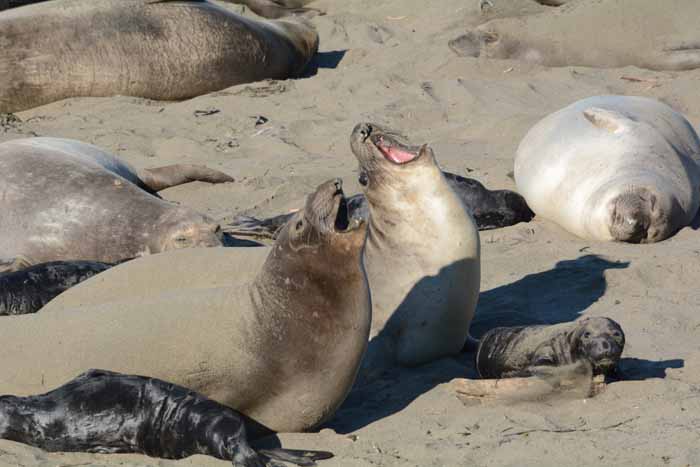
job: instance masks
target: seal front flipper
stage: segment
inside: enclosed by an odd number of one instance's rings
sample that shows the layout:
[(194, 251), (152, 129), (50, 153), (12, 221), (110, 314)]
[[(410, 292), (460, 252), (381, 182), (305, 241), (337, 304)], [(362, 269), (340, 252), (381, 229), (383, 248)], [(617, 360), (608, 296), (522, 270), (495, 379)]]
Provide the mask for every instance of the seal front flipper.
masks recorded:
[(175, 186), (195, 181), (200, 181), (215, 184), (236, 181), (232, 177), (222, 172), (201, 165), (181, 164), (175, 164), (156, 168), (144, 169), (138, 172), (138, 177), (148, 189), (157, 192)]
[(313, 466), (317, 460), (333, 457), (330, 452), (289, 450), (280, 448), (257, 452), (248, 444), (244, 416), (230, 408), (187, 389), (158, 379), (99, 370), (89, 370), (60, 387), (43, 395), (23, 397), (0, 396), (0, 438), (27, 444), (52, 452), (140, 453), (155, 457), (178, 459), (200, 454), (231, 460), (234, 467), (283, 467), (270, 459), (277, 459), (303, 466)]

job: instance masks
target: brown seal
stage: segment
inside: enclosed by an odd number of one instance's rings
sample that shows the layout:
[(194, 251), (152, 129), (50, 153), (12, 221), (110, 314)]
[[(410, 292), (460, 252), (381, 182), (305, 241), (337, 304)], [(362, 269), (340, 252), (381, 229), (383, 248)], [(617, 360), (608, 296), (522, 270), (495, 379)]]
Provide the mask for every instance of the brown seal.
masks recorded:
[(0, 143), (0, 184), (4, 194), (0, 199), (3, 216), (0, 229), (0, 270), (14, 270), (23, 265), (62, 260), (87, 260), (112, 263), (146, 254), (187, 247), (222, 245), (219, 225), (208, 217), (187, 208), (175, 205), (149, 193), (192, 180), (200, 180), (216, 183), (234, 180), (227, 175), (204, 167), (179, 165), (140, 171), (97, 147), (78, 141), (54, 138), (27, 138)]
[(220, 248), (186, 249), (140, 258), (112, 268), (59, 295), (38, 314), (3, 317), (0, 335), (4, 350), (0, 355), (0, 394), (32, 395), (58, 385), (91, 368), (149, 376), (186, 387), (233, 408), (274, 431), (302, 431), (317, 426), (333, 414), (346, 396), (354, 380), (368, 341), (371, 310), (369, 289), (361, 260), (367, 229), (349, 221), (339, 179), (322, 184), (308, 200), (305, 209), (287, 224), (271, 248)]
[(275, 21), (258, 21), (243, 17), (207, 1), (179, 0), (63, 0), (10, 9), (0, 14), (0, 82), (0, 112), (16, 112), (71, 97), (96, 97), (122, 95), (162, 100), (181, 100), (223, 89), (238, 84), (266, 79), (284, 79), (301, 74), (317, 50), (318, 34), (303, 18), (292, 17)]

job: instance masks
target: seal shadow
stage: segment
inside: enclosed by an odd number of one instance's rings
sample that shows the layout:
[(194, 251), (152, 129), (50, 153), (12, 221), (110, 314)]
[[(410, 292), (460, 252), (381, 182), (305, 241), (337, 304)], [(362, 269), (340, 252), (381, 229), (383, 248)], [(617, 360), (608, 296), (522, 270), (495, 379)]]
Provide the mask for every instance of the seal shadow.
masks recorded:
[(338, 51), (317, 52), (310, 62), (302, 76), (304, 79), (316, 75), (319, 69), (333, 69), (337, 68), (347, 52), (347, 50), (336, 50)]
[(440, 384), (446, 383), (457, 377), (476, 377), (477, 373), (474, 368), (473, 357), (462, 354), (444, 358), (417, 367), (399, 367), (386, 355), (393, 355), (391, 334), (400, 332), (404, 321), (411, 318), (413, 311), (420, 308), (420, 304), (426, 302), (426, 296), (433, 300), (439, 300), (444, 297), (443, 284), (450, 283), (448, 278), (454, 277), (455, 273), (470, 267), (469, 260), (461, 260), (444, 267), (434, 276), (425, 276), (414, 285), (386, 323), (383, 330), (368, 343), (359, 375), (348, 396), (334, 417), (320, 428), (331, 428), (338, 433), (346, 434), (401, 411), (419, 397)]
[(604, 295), (607, 285), (604, 272), (609, 269), (621, 269), (629, 267), (629, 262), (609, 261), (597, 255), (585, 255), (575, 259), (558, 261), (554, 268), (543, 272), (530, 274), (510, 284), (498, 287), (481, 293), (474, 318), (471, 325), (471, 335), (477, 339), (486, 332), (495, 327), (547, 324), (555, 324), (572, 321), (578, 318), (581, 313)]
[(660, 378), (662, 379), (666, 377), (666, 370), (673, 369), (683, 368), (685, 363), (683, 359), (675, 359), (655, 361), (636, 358), (621, 358), (619, 365), (617, 379), (624, 381), (640, 381), (655, 378)]

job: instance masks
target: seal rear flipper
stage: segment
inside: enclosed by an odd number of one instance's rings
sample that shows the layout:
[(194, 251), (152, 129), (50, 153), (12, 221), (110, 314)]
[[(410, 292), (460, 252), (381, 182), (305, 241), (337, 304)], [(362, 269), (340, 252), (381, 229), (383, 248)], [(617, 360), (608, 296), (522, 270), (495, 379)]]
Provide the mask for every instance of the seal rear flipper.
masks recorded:
[(299, 450), (279, 448), (274, 449), (267, 449), (259, 450), (258, 453), (273, 459), (291, 463), (304, 467), (311, 467), (317, 465), (315, 461), (329, 459), (335, 456), (333, 453), (325, 451)]
[(301, 7), (301, 5), (311, 2), (307, 0), (292, 2), (288, 0), (222, 0), (229, 3), (245, 5), (252, 11), (259, 16), (270, 19), (276, 19), (288, 16), (295, 15), (299, 16), (302, 15), (307, 16), (326, 15), (325, 11), (318, 9)]
[(138, 172), (139, 178), (147, 188), (155, 192), (178, 185), (195, 181), (200, 181), (215, 184), (236, 181), (232, 177), (222, 172), (201, 165), (181, 164), (172, 165), (155, 168), (145, 169)]
[(27, 257), (22, 255), (17, 255), (19, 256), (8, 258), (0, 258), (0, 273), (6, 273), (19, 271), (27, 268), (33, 265), (34, 263), (31, 259)]

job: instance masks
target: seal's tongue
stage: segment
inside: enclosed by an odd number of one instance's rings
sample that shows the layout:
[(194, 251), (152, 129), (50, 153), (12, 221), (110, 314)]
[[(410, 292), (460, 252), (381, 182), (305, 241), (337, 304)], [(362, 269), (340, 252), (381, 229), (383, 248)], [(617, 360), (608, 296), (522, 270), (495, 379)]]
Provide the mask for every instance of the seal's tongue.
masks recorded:
[(411, 161), (418, 157), (418, 153), (411, 152), (403, 149), (387, 141), (382, 138), (376, 143), (376, 147), (380, 150), (385, 157), (394, 163), (401, 164)]

